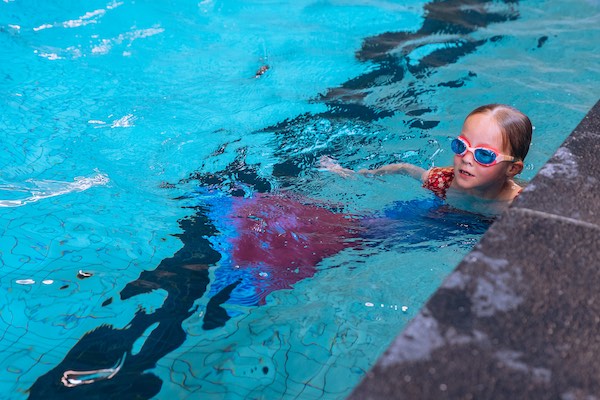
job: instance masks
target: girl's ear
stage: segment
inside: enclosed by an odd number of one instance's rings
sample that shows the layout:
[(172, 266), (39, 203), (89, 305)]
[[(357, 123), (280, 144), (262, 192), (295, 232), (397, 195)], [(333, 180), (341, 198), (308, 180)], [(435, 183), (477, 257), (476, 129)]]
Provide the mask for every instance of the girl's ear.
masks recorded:
[(510, 178), (514, 177), (522, 171), (524, 167), (524, 165), (523, 161), (517, 161), (512, 163), (511, 163), (508, 169), (507, 170), (507, 176)]

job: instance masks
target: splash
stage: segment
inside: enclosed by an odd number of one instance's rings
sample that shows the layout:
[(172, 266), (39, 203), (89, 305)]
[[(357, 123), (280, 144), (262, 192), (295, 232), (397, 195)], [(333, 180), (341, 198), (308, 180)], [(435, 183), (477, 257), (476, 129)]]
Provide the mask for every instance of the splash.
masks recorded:
[(25, 185), (21, 184), (20, 185), (0, 183), (0, 191), (15, 193), (22, 193), (26, 197), (15, 199), (0, 199), (0, 207), (18, 207), (44, 199), (74, 192), (80, 192), (88, 189), (94, 186), (106, 185), (109, 181), (108, 175), (98, 173), (91, 177), (76, 177), (73, 182), (68, 182), (52, 180), (36, 180), (30, 179), (25, 181)]

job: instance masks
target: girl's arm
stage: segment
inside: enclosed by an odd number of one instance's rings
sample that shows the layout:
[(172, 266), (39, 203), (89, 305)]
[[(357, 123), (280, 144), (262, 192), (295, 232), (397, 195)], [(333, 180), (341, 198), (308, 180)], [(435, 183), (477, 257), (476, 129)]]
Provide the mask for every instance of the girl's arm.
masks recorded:
[(418, 180), (423, 181), (425, 180), (427, 174), (427, 170), (409, 163), (397, 163), (393, 164), (389, 164), (372, 170), (366, 169), (362, 169), (357, 172), (364, 175), (373, 175), (396, 174), (402, 174), (410, 176)]
[[(389, 164), (373, 170), (365, 169), (358, 170), (358, 173), (362, 175), (380, 175), (398, 173), (408, 175), (422, 182), (425, 181), (428, 171), (420, 167), (407, 163), (397, 163), (395, 164)], [(322, 156), (320, 160), (320, 166), (330, 171), (338, 174), (344, 177), (347, 177), (356, 173), (355, 171), (343, 167), (333, 159), (327, 156)]]

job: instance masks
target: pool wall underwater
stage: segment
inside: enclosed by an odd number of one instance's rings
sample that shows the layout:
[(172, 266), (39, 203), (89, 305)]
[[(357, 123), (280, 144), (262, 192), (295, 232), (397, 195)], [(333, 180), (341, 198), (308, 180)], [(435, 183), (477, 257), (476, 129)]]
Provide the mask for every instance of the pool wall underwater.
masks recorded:
[(353, 391), (349, 399), (511, 399), (524, 398), (547, 399), (593, 399), (600, 391), (600, 361), (597, 356), (600, 350), (600, 275), (598, 271), (600, 256), (600, 193), (598, 186), (599, 167), (596, 154), (600, 149), (600, 102), (598, 102), (530, 183), (523, 193), (484, 235), (482, 239), (449, 276)]

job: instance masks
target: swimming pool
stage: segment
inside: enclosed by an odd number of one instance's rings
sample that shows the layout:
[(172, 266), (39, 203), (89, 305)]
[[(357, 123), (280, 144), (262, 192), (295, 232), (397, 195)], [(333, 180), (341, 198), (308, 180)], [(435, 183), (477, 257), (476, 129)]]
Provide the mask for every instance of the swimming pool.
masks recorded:
[[(318, 171), (313, 162), (322, 154), (331, 154), (353, 169), (401, 159), (427, 166), (449, 163), (448, 140), (459, 128), (464, 115), (475, 106), (492, 100), (516, 105), (531, 116), (536, 128), (524, 178), (531, 178), (598, 98), (599, 2), (581, 1), (558, 5), (553, 2), (328, 2), (162, 2), (138, 1), (47, 4), (10, 0), (0, 4), (0, 31), (2, 83), (2, 235), (1, 239), (2, 351), (0, 382), (11, 398), (125, 398), (135, 393), (142, 398), (343, 398), (444, 277), (481, 236), (480, 221), (474, 221), (458, 235), (451, 215), (438, 216), (427, 194), (408, 179), (346, 180)], [(244, 206), (261, 213), (272, 202), (285, 212), (267, 214), (284, 227), (288, 215), (319, 215), (344, 229), (336, 214), (356, 218), (379, 216), (386, 209), (391, 218), (361, 246), (352, 246), (352, 231), (341, 248), (324, 249), (313, 268), (274, 278), (278, 271), (236, 269), (230, 247), (239, 233), (234, 211)], [(76, 384), (91, 375), (66, 374), (73, 388), (60, 383), (66, 371), (101, 370), (93, 384)], [(291, 193), (293, 201), (276, 199), (279, 193)]]

